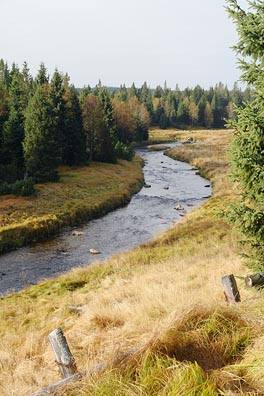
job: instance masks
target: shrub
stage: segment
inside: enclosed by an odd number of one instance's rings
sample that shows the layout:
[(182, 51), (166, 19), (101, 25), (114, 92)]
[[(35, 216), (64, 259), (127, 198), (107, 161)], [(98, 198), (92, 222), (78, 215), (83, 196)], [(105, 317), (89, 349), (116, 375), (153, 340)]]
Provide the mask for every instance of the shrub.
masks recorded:
[(0, 195), (15, 194), (13, 195), (22, 196), (28, 196), (33, 195), (35, 191), (34, 187), (34, 183), (32, 178), (28, 178), (27, 180), (16, 180), (16, 182), (12, 184), (8, 184), (7, 182), (3, 182), (0, 186)]
[(134, 152), (132, 148), (127, 146), (123, 143), (119, 141), (118, 141), (115, 146), (115, 151), (116, 155), (118, 158), (127, 160), (131, 161), (134, 155)]

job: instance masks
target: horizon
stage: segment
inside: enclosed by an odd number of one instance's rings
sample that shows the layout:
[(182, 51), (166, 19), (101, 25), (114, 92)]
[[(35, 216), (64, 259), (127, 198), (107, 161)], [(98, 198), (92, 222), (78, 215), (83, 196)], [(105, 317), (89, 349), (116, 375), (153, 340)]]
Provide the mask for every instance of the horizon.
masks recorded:
[[(219, 81), (212, 85), (205, 87), (198, 83), (194, 85), (181, 87), (180, 84), (176, 83), (175, 87), (168, 86), (166, 79), (163, 83), (159, 83), (155, 86), (150, 86), (147, 81), (143, 81), (142, 85), (135, 85), (136, 89), (140, 89), (145, 82), (150, 90), (155, 90), (159, 85), (163, 89), (167, 88), (173, 91), (180, 88), (180, 91), (187, 89), (191, 90), (198, 86), (205, 90), (209, 90), (211, 88), (215, 88), (217, 85), (222, 84), (228, 88), (228, 90), (232, 90), (232, 89), (236, 83), (240, 89), (246, 89), (245, 83), (238, 80), (233, 83), (231, 87), (223, 81)], [(71, 81), (71, 77), (68, 73), (63, 71), (56, 67), (53, 71), (48, 70), (48, 69), (43, 61), (45, 67), (46, 67), (49, 79), (51, 79), (52, 75), (56, 68), (57, 68), (62, 75), (66, 75), (67, 74), (70, 79), (70, 83), (74, 85), (76, 89), (83, 89), (89, 86), (92, 90), (99, 84), (111, 90), (112, 89), (119, 90), (121, 86), (125, 86), (129, 90), (134, 82), (129, 86), (122, 82), (118, 85), (112, 86), (114, 85), (109, 85), (105, 84), (100, 78), (96, 84), (92, 85), (88, 83), (82, 86), (77, 86)], [(23, 65), (23, 63), (20, 65), (15, 62), (8, 63), (4, 58), (3, 61), (7, 64), (9, 69), (13, 66), (11, 65), (14, 64), (21, 70)], [(30, 64), (25, 60), (29, 69), (29, 72), (33, 79), (37, 76), (38, 69), (34, 75), (31, 73)]]
[[(223, 0), (203, 0), (202, 4), (193, 0), (183, 3), (179, 0), (134, 0), (112, 0), (111, 4), (104, 0), (91, 1), (77, 0), (74, 4), (69, 0), (48, 0), (44, 3), (39, 0), (26, 0), (22, 3), (17, 0), (2, 0), (2, 22), (0, 28), (0, 35), (5, 38), (2, 43), (1, 56), (9, 65), (14, 62), (20, 67), (25, 60), (28, 64), (32, 75), (36, 74), (41, 62), (45, 64), (50, 76), (56, 68), (64, 73), (68, 73), (72, 84), (79, 88), (89, 85), (94, 87), (100, 79), (106, 87), (119, 87), (121, 83), (129, 87), (134, 83), (138, 88), (146, 81), (151, 88), (161, 85), (166, 81), (169, 88), (174, 89), (177, 83), (181, 89), (198, 85), (205, 89), (212, 87), (221, 82), (230, 88), (239, 80), (240, 72), (237, 66), (236, 55), (230, 47), (237, 42), (236, 30), (225, 9), (227, 3)], [(245, 0), (239, 0), (243, 8), (247, 4)]]

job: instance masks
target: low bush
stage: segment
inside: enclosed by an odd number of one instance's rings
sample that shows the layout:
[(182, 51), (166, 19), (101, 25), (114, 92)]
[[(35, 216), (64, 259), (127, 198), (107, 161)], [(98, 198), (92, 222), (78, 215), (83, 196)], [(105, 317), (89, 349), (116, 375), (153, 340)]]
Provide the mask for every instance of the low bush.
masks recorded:
[(16, 182), (11, 184), (6, 183), (8, 182), (3, 182), (0, 186), (0, 195), (6, 195), (13, 194), (17, 196), (29, 196), (34, 194), (35, 192), (33, 179), (31, 178), (26, 179), (28, 180), (16, 180)]
[(130, 147), (129, 147), (120, 141), (116, 143), (115, 147), (115, 151), (116, 155), (118, 158), (131, 161), (134, 155), (134, 150)]

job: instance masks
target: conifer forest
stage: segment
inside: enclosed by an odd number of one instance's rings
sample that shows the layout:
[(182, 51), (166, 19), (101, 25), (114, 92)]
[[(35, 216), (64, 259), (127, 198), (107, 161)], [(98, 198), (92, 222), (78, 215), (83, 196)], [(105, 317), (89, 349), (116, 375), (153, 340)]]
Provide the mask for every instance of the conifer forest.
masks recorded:
[(169, 127), (184, 128), (223, 128), (228, 119), (234, 119), (234, 106), (240, 106), (245, 102), (251, 100), (252, 92), (248, 87), (244, 91), (235, 84), (231, 90), (221, 83), (207, 89), (198, 86), (181, 90), (177, 85), (175, 89), (168, 88), (165, 84), (152, 89), (145, 83), (138, 89), (134, 84), (129, 88), (122, 84), (119, 88), (107, 88), (99, 82), (93, 89), (88, 85), (81, 89), (73, 86), (68, 75), (55, 70), (50, 77), (44, 64), (40, 65), (37, 75), (33, 79), (26, 61), (20, 69), (14, 62), (10, 67), (2, 58), (0, 62), (0, 194), (31, 195), (34, 190), (34, 183), (57, 181), (59, 177), (57, 170), (58, 165), (78, 166), (87, 164), (91, 161), (97, 161), (115, 163), (118, 158), (130, 160), (133, 156), (132, 142), (147, 141), (149, 127), (157, 126), (164, 130)]

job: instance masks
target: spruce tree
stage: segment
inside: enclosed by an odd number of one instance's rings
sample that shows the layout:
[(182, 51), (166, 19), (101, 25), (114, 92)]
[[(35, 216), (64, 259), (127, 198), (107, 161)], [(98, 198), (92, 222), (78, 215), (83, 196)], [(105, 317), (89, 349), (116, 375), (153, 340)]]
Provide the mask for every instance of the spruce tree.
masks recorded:
[(62, 153), (62, 162), (67, 165), (74, 166), (85, 163), (87, 156), (86, 151), (85, 140), (85, 136), (82, 121), (82, 113), (78, 96), (76, 89), (72, 86), (68, 86), (68, 80), (64, 78), (64, 87), (65, 91), (64, 96), (65, 106), (64, 117), (64, 128), (63, 132), (64, 138), (64, 143)]
[(89, 84), (88, 86), (84, 86), (84, 87), (81, 91), (79, 96), (79, 100), (82, 107), (83, 104), (85, 99), (88, 95), (92, 93), (92, 89)]
[(191, 96), (192, 101), (196, 104), (198, 104), (204, 94), (204, 90), (198, 85), (193, 89)]
[(242, 106), (243, 102), (243, 96), (241, 88), (240, 89), (237, 83), (235, 83), (231, 92), (231, 95), (233, 103), (237, 106)]
[(64, 134), (65, 126), (65, 101), (64, 97), (65, 93), (65, 90), (62, 77), (57, 68), (55, 70), (51, 79), (49, 87), (49, 97), (51, 105), (52, 105), (54, 122), (56, 123), (56, 135), (57, 135), (56, 139), (58, 143), (58, 151), (57, 153), (58, 157), (62, 158), (63, 153), (65, 149), (65, 138)]
[(159, 128), (161, 129), (165, 129), (163, 130), (167, 129), (167, 126), (168, 128), (170, 124), (169, 119), (166, 115), (167, 114), (163, 113), (160, 118), (159, 123)]
[(194, 103), (196, 102), (190, 101), (190, 103), (188, 109), (188, 114), (190, 119), (191, 125), (191, 127), (196, 124), (199, 118), (199, 108), (197, 104)]
[(9, 75), (10, 76), (9, 85), (11, 85), (14, 75), (15, 76), (19, 74), (19, 69), (18, 65), (13, 62), (11, 68)]
[(140, 98), (139, 98), (141, 103), (145, 105), (146, 109), (151, 113), (153, 112), (152, 97), (151, 92), (145, 81), (140, 90)]
[(0, 183), (6, 179), (7, 172), (6, 165), (6, 158), (3, 145), (3, 131), (4, 125), (7, 120), (9, 116), (9, 108), (10, 98), (8, 90), (10, 79), (10, 75), (8, 67), (4, 60), (0, 58)]
[(24, 113), (25, 111), (27, 106), (30, 98), (30, 95), (33, 94), (33, 79), (30, 73), (29, 66), (28, 68), (27, 62), (24, 62), (23, 65), (21, 73), (22, 85), (23, 88), (22, 89), (21, 106), (23, 110)]
[[(101, 104), (103, 111), (104, 116), (103, 119), (106, 127), (109, 133), (112, 143), (114, 147), (118, 143), (119, 139), (117, 130), (114, 117), (114, 110), (111, 101), (110, 93), (106, 87), (103, 87), (100, 91), (98, 97), (99, 101)], [(109, 162), (114, 162), (116, 161), (115, 156), (113, 156), (112, 160)]]
[(180, 101), (178, 106), (177, 113), (177, 121), (181, 126), (181, 124), (188, 125), (190, 121), (189, 114), (189, 107), (190, 101), (188, 96), (183, 96)]
[(155, 98), (154, 101), (154, 105), (155, 103), (154, 109), (152, 121), (154, 124), (155, 125), (160, 125), (161, 118), (162, 116), (165, 112), (163, 104), (163, 100), (158, 98)]
[(246, 12), (239, 6), (236, 0), (228, 0), (228, 11), (236, 25), (239, 38), (238, 44), (234, 47), (240, 58), (240, 67), (242, 71), (242, 80), (254, 87), (254, 102), (246, 104), (243, 108), (237, 108), (236, 113), (237, 119), (231, 123), (235, 130), (235, 136), (232, 147), (232, 172), (234, 180), (237, 182), (241, 192), (240, 197), (240, 202), (232, 206), (228, 214), (228, 219), (236, 224), (244, 236), (244, 240), (246, 244), (246, 254), (249, 259), (250, 265), (259, 270), (264, 270), (264, 157), (264, 100), (263, 96), (264, 88), (264, 72), (263, 68), (264, 60), (263, 44), (264, 36), (264, 6), (263, 1), (248, 1), (249, 8)]
[(11, 82), (11, 77), (9, 69), (7, 63), (2, 59), (0, 59), (0, 86), (3, 87), (8, 88)]
[[(0, 85), (0, 143), (3, 129), (3, 126), (5, 122), (8, 118), (9, 112), (9, 105), (10, 99), (8, 91), (5, 87)], [(0, 163), (1, 161), (1, 156), (0, 158)]]
[(38, 85), (34, 95), (29, 102), (25, 117), (25, 137), (23, 145), (26, 168), (29, 175), (33, 177), (36, 182), (41, 182), (54, 181), (58, 180), (58, 174), (56, 169), (61, 157), (58, 154), (58, 147), (56, 126), (56, 120), (54, 120), (53, 109), (47, 92), (42, 85)]
[(173, 93), (171, 90), (169, 90), (166, 97), (164, 105), (165, 114), (167, 118), (168, 126), (170, 125), (174, 125), (176, 121), (176, 112), (175, 107), (176, 109), (175, 102), (175, 101)]
[(122, 102), (126, 102), (128, 98), (128, 92), (126, 86), (121, 84), (120, 88), (119, 89), (115, 94), (114, 97), (120, 101)]
[(138, 91), (135, 86), (134, 82), (133, 82), (130, 89), (129, 88), (128, 97), (130, 99), (134, 97), (138, 97)]
[(203, 124), (206, 128), (210, 128), (212, 127), (214, 123), (214, 119), (212, 110), (210, 105), (208, 101), (207, 101), (205, 105), (203, 119)]
[(2, 153), (3, 157), (1, 162), (5, 164), (5, 165), (9, 165), (8, 170), (12, 169), (12, 176), (8, 175), (8, 182), (14, 182), (15, 180), (23, 177), (24, 169), (24, 159), (23, 152), (22, 143), (24, 139), (24, 124), (23, 126), (24, 119), (16, 108), (12, 105), (9, 115), (8, 119), (4, 125), (2, 139)]
[(92, 95), (98, 96), (103, 87), (102, 84), (101, 80), (99, 79), (98, 83), (97, 83), (92, 92), (94, 94)]
[(159, 84), (155, 89), (153, 94), (153, 98), (161, 98), (163, 94), (163, 89)]
[(199, 115), (199, 121), (198, 121), (200, 126), (206, 126), (205, 123), (205, 110), (207, 101), (206, 98), (205, 94), (203, 94), (200, 99), (198, 103)]
[(47, 70), (43, 62), (40, 65), (40, 67), (38, 73), (35, 78), (35, 84), (39, 85), (43, 85), (48, 84), (49, 80), (49, 77), (47, 73)]
[(23, 74), (13, 67), (13, 72), (11, 84), (9, 88), (9, 103), (10, 109), (8, 118), (3, 126), (2, 137), (2, 163), (8, 167), (8, 172), (13, 174), (9, 176), (8, 182), (13, 182), (17, 179), (22, 178), (24, 173), (24, 160), (22, 144), (24, 137), (24, 120), (25, 112), (28, 102), (30, 88), (24, 80)]

